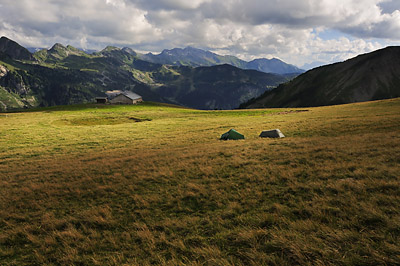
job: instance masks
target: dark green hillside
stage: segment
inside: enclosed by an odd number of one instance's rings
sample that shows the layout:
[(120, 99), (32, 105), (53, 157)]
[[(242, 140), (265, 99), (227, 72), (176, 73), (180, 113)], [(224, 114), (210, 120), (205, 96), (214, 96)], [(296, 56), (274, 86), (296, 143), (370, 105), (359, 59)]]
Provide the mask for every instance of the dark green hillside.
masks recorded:
[(242, 106), (249, 108), (276, 107), (294, 107), (319, 106), (348, 103), (359, 102), (381, 99), (400, 97), (400, 47), (389, 47), (370, 53), (358, 56), (347, 61), (317, 68), (309, 71), (299, 76), (290, 82), (286, 84), (281, 85), (277, 88)]
[(34, 59), (31, 53), (25, 48), (21, 46), (17, 43), (3, 36), (3, 37), (0, 38), (0, 56), (5, 56), (5, 55), (13, 59), (20, 60), (34, 60)]
[(43, 50), (35, 53), (35, 57), (39, 60), (39, 64), (26, 61), (20, 62), (7, 57), (0, 58), (0, 64), (2, 72), (0, 76), (0, 84), (2, 97), (0, 97), (0, 109), (8, 109), (26, 107), (73, 104), (78, 103), (92, 102), (96, 96), (102, 95), (107, 90), (114, 90), (118, 89), (127, 90), (132, 90), (133, 88), (144, 97), (154, 101), (165, 101), (151, 90), (149, 86), (137, 80), (133, 77), (131, 72), (124, 68), (125, 63), (117, 58), (87, 54), (70, 46), (66, 47), (56, 44), (51, 50)]
[(65, 104), (71, 104), (91, 101), (94, 96), (102, 90), (101, 84), (96, 82), (95, 78), (91, 73), (78, 70), (71, 69), (49, 68), (37, 65), (28, 65), (28, 68), (18, 68), (18, 65), (8, 65), (14, 67), (13, 70), (9, 70), (6, 75), (0, 78), (0, 86), (15, 96), (19, 96), (19, 100), (23, 101), (23, 105), (18, 107), (30, 107), (39, 105), (43, 106)]
[[(97, 53), (88, 54), (71, 46), (64, 46), (56, 43), (50, 50), (43, 49), (35, 53), (30, 60), (17, 60), (12, 57), (21, 52), (13, 52), (9, 49), (0, 55), (1, 72), (0, 77), (0, 110), (16, 108), (92, 102), (96, 96), (102, 96), (106, 90), (129, 90), (140, 94), (144, 100), (170, 103), (204, 109), (228, 109), (237, 108), (239, 104), (259, 95), (280, 83), (288, 80), (287, 76), (275, 75), (244, 70), (230, 66), (220, 66), (208, 68), (178, 67), (169, 66), (150, 62), (140, 59), (134, 51), (128, 48), (122, 49), (110, 46)], [(22, 46), (16, 46), (18, 51), (24, 51)]]
[[(114, 63), (119, 66), (130, 71), (136, 79), (151, 86), (151, 91), (160, 96), (163, 101), (200, 109), (228, 109), (237, 108), (241, 103), (259, 95), (282, 82), (289, 79), (279, 75), (263, 73), (255, 71), (247, 71), (226, 64), (212, 67), (200, 67), (196, 68), (183, 66), (175, 67), (152, 63), (139, 59), (130, 51), (127, 48), (121, 49), (113, 47), (109, 47), (98, 53), (112, 60), (116, 60)], [(138, 93), (146, 93), (145, 91), (141, 91), (135, 88)], [(153, 98), (150, 100), (158, 100)]]
[(286, 80), (278, 75), (263, 73), (257, 71), (247, 70), (243, 70), (226, 64), (212, 67), (201, 67), (195, 68), (185, 67), (175, 69), (180, 74), (165, 82), (165, 85), (156, 90), (159, 94), (168, 99), (176, 99), (176, 103), (181, 103), (187, 106), (202, 109), (230, 109), (237, 108), (241, 103), (246, 101), (261, 94), (271, 88), (264, 85), (267, 84), (272, 87)]

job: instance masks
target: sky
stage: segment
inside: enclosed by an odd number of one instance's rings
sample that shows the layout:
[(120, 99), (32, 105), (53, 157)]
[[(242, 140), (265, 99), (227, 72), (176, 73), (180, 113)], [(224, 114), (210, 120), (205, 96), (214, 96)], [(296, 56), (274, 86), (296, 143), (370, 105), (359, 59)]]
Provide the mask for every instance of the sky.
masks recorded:
[(79, 48), (100, 50), (109, 45), (120, 47), (130, 47), (136, 51), (159, 53), (164, 49), (179, 48), (190, 46), (212, 51), (224, 55), (234, 55), (245, 60), (251, 60), (257, 58), (278, 58), (288, 63), (307, 68), (313, 66), (346, 60), (357, 55), (393, 45), (400, 45), (400, 0), (83, 0), (0, 0), (0, 36), (5, 36), (26, 47), (48, 48), (57, 43), (68, 44)]

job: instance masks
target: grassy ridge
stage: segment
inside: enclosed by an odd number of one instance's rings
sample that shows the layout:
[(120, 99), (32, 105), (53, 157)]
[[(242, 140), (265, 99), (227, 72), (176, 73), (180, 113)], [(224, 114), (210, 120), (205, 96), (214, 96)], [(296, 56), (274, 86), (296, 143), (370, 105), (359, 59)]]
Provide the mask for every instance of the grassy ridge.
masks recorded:
[[(400, 263), (400, 194), (399, 179), (400, 159), (400, 99), (321, 108), (223, 111), (201, 111), (154, 104), (131, 106), (104, 106), (88, 105), (39, 109), (28, 112), (0, 114), (0, 260), (2, 265), (148, 265), (152, 264), (229, 265), (394, 265)], [(257, 138), (261, 130), (279, 128), (288, 138), (277, 140)], [(242, 141), (219, 141), (218, 137), (230, 128), (235, 128), (247, 138)]]

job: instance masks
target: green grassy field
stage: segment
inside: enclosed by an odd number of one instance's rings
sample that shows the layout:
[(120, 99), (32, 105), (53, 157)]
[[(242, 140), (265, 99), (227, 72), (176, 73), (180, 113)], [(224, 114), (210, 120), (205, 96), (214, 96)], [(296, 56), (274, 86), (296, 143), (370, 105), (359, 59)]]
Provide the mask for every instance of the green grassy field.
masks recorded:
[[(0, 265), (329, 265), (400, 265), (400, 99), (381, 101), (328, 107), (292, 109), (214, 111), (201, 111), (148, 103), (135, 106), (115, 106), (87, 105), (38, 109), (25, 112), (0, 113)], [(237, 141), (219, 141), (219, 136), (232, 127), (245, 135), (246, 139)], [(260, 131), (278, 128), (287, 136), (283, 139), (259, 139)]]

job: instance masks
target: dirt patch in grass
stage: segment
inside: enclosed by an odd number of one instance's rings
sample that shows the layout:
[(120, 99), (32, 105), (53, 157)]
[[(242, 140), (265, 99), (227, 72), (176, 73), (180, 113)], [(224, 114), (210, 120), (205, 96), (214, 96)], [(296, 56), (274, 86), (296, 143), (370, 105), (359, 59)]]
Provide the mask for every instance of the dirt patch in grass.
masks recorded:
[(271, 114), (275, 115), (281, 115), (294, 113), (307, 112), (310, 110), (287, 110), (289, 111), (285, 111), (274, 113)]
[(58, 121), (62, 124), (70, 125), (75, 126), (86, 126), (107, 125), (114, 125), (128, 123), (134, 123), (147, 121), (151, 121), (151, 119), (143, 118), (131, 117), (127, 116), (129, 117), (86, 117), (88, 118), (82, 117), (74, 119), (65, 119)]

